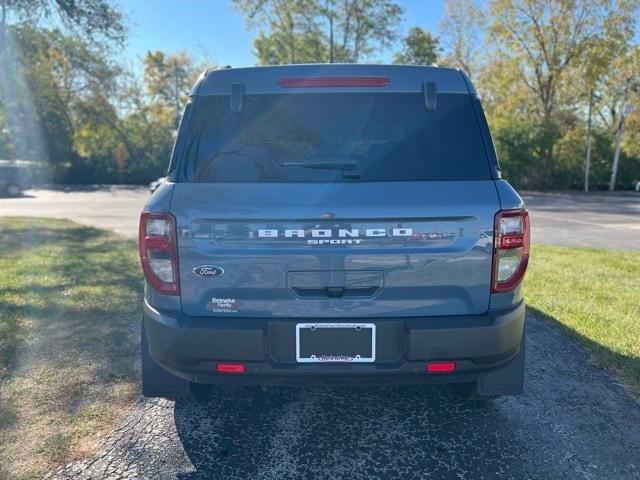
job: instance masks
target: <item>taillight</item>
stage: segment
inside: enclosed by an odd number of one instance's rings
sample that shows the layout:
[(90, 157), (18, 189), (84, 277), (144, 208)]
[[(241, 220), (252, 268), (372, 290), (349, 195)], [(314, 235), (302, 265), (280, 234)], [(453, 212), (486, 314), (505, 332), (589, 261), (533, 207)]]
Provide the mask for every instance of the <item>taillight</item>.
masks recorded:
[(427, 364), (427, 373), (453, 373), (456, 369), (456, 362), (431, 362)]
[(215, 370), (219, 373), (233, 373), (231, 374), (246, 373), (246, 368), (244, 364), (226, 363), (218, 363)]
[(363, 76), (359, 77), (295, 77), (279, 78), (278, 85), (283, 88), (321, 88), (328, 87), (332, 88), (341, 87), (384, 87), (388, 86), (390, 82), (388, 77)]
[(513, 290), (520, 282), (525, 274), (529, 258), (530, 238), (529, 217), (526, 209), (499, 211), (495, 217), (493, 262), (492, 275), (492, 293), (499, 293)]
[(177, 254), (176, 225), (175, 218), (169, 213), (142, 212), (140, 217), (139, 236), (139, 251), (142, 268), (147, 281), (158, 292), (169, 295), (179, 295), (180, 291), (179, 287)]

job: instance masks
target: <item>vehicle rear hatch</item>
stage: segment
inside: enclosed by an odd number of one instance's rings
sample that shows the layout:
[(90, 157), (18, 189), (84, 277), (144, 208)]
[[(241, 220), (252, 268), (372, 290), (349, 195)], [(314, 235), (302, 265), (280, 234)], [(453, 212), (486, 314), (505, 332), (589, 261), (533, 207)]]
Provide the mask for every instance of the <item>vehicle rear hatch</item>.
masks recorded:
[[(214, 315), (308, 317), (420, 316), (474, 314), (485, 312), (489, 305), (492, 252), (492, 224), (498, 201), (492, 181), (418, 183), (306, 185), (302, 184), (280, 185), (243, 184), (229, 185), (177, 184), (173, 194), (172, 211), (178, 220), (179, 261), (182, 305), (188, 316)], [(196, 266), (221, 266), (224, 274), (211, 276), (194, 273)]]
[[(177, 220), (182, 308), (187, 315), (332, 318), (422, 316), (480, 314), (489, 308), (491, 274), (493, 222), (499, 203), (474, 106), (474, 99), (460, 73), (454, 70), (367, 67), (369, 76), (279, 78), (279, 72), (305, 73), (309, 67), (258, 69), (270, 78), (235, 84), (234, 79), (250, 78), (249, 73), (220, 72), (199, 88), (179, 136), (185, 141), (170, 207)], [(399, 75), (378, 76), (389, 69)]]

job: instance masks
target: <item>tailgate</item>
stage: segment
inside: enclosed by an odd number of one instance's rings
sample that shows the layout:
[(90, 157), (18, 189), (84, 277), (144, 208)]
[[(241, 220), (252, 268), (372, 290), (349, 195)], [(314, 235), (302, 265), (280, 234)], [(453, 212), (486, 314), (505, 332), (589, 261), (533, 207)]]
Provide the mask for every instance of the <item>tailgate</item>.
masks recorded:
[(393, 317), (480, 314), (489, 308), (494, 214), (499, 210), (499, 202), (493, 180), (481, 181), (381, 182), (321, 184), (281, 183), (228, 184), (177, 183), (173, 192), (171, 210), (177, 220), (182, 308), (186, 314), (194, 316), (325, 317)]

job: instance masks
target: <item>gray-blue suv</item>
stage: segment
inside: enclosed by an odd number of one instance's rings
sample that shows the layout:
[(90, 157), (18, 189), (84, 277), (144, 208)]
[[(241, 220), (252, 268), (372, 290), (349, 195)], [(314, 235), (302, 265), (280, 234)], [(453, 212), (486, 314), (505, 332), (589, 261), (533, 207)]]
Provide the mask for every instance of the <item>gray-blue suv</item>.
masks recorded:
[(140, 217), (139, 252), (146, 281), (142, 335), (143, 394), (173, 398), (188, 396), (195, 384), (356, 384), (419, 383), (446, 384), (458, 394), (480, 398), (521, 393), (523, 386), (525, 345), (522, 282), (529, 256), (529, 220), (522, 199), (501, 176), (485, 116), (473, 85), (461, 70), (438, 67), (328, 64), (221, 69), (205, 73), (194, 86), (180, 126), (166, 181), (151, 197)]

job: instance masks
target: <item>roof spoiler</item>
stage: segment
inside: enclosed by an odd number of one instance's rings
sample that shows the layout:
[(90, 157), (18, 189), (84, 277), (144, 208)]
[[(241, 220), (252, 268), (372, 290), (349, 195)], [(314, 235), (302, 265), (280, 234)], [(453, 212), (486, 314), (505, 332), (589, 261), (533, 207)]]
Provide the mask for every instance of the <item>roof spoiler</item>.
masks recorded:
[(238, 113), (242, 110), (245, 91), (245, 88), (243, 84), (236, 83), (231, 85), (231, 94), (230, 105), (231, 109), (234, 113)]
[(437, 102), (437, 88), (436, 83), (432, 81), (422, 83), (422, 92), (424, 97), (425, 107), (427, 111), (432, 111), (436, 110)]

